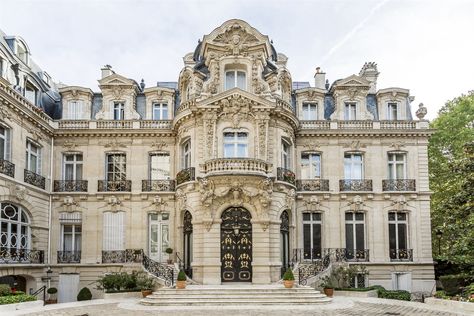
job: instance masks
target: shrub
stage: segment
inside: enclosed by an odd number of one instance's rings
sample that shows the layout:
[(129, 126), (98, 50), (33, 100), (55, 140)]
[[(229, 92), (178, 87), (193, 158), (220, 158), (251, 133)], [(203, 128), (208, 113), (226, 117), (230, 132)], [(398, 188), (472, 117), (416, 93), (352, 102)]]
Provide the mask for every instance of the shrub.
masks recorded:
[(92, 299), (92, 294), (90, 290), (86, 287), (83, 287), (79, 292), (77, 296), (77, 301), (81, 301), (90, 300)]
[(0, 296), (7, 296), (11, 294), (11, 290), (9, 285), (5, 284), (0, 284)]
[(467, 276), (463, 274), (458, 274), (454, 275), (448, 275), (440, 276), (440, 280), (443, 286), (444, 291), (445, 291), (448, 296), (453, 296), (459, 294), (461, 291), (461, 287), (463, 287), (466, 283)]
[(168, 254), (172, 254), (173, 253), (173, 249), (171, 248), (166, 248), (165, 252)]
[(57, 288), (53, 287), (49, 288), (48, 287), (47, 293), (50, 294), (56, 294), (58, 292)]
[(380, 298), (393, 299), (408, 301), (412, 300), (411, 299), (411, 295), (410, 292), (402, 290), (380, 290), (378, 293), (378, 297)]
[(137, 288), (137, 272), (134, 271), (131, 275), (125, 272), (119, 273), (113, 273), (107, 274), (101, 277), (96, 281), (97, 285), (96, 288), (100, 290), (104, 290), (108, 293), (113, 291), (132, 290)]
[(350, 282), (353, 277), (358, 274), (367, 274), (366, 268), (362, 266), (363, 267), (352, 265), (347, 267), (340, 265), (342, 266), (337, 266), (332, 268), (330, 274), (322, 278), (322, 286), (325, 288), (350, 288)]
[(1, 296), (0, 299), (0, 305), (10, 304), (19, 303), (23, 302), (34, 301), (37, 299), (36, 296), (35, 296), (23, 294), (21, 295)]
[(186, 275), (183, 270), (180, 270), (178, 274), (177, 281), (186, 281), (187, 277), (186, 279)]
[(143, 272), (138, 272), (136, 278), (137, 282), (136, 283), (137, 287), (142, 290), (152, 290), (155, 286), (155, 281), (151, 276), (150, 278), (146, 272), (142, 271)]
[(288, 268), (284, 274), (283, 276), (283, 280), (288, 281), (293, 281), (295, 280), (293, 272), (291, 269), (292, 268)]

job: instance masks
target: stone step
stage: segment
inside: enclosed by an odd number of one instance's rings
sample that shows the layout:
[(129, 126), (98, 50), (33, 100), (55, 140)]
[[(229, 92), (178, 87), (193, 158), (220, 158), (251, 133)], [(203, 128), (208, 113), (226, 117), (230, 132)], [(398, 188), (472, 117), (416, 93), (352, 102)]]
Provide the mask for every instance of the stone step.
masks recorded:
[(188, 299), (192, 298), (206, 299), (241, 299), (257, 297), (257, 298), (272, 299), (279, 299), (294, 298), (298, 299), (315, 298), (322, 298), (327, 297), (323, 294), (312, 294), (308, 293), (304, 294), (270, 294), (266, 295), (246, 294), (242, 293), (236, 294), (220, 294), (217, 298), (215, 294), (186, 295), (188, 294), (182, 293), (184, 294), (168, 295), (153, 294), (146, 297), (152, 299), (171, 299), (169, 298), (178, 299)]
[(176, 300), (171, 299), (167, 300), (151, 299), (146, 298), (141, 300), (140, 303), (144, 305), (153, 306), (200, 306), (243, 305), (310, 305), (330, 303), (331, 299), (326, 297), (325, 298), (321, 298), (309, 300), (297, 300), (293, 298), (289, 299), (282, 299), (276, 300), (272, 299), (264, 300), (255, 298), (242, 300), (229, 299), (221, 300), (204, 300), (198, 299)]

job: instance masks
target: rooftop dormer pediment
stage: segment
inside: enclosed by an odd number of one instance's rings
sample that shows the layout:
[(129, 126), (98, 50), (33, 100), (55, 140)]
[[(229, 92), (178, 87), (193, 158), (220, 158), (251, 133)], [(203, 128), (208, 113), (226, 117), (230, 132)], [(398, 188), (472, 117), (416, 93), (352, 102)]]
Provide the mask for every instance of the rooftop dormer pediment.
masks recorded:
[(359, 87), (363, 88), (361, 87), (367, 88), (370, 86), (370, 82), (364, 78), (360, 76), (356, 75), (352, 75), (344, 79), (342, 79), (334, 84), (334, 88)]
[(201, 107), (219, 107), (223, 105), (228, 103), (233, 105), (238, 106), (238, 103), (249, 104), (253, 106), (266, 107), (270, 108), (275, 106), (275, 103), (259, 97), (253, 94), (238, 88), (233, 88), (217, 95), (213, 97), (204, 100), (198, 105)]
[(98, 81), (101, 88), (103, 87), (114, 86), (127, 86), (131, 87), (136, 86), (136, 85), (135, 81), (127, 78), (121, 75), (115, 73), (111, 75), (106, 77), (99, 80)]

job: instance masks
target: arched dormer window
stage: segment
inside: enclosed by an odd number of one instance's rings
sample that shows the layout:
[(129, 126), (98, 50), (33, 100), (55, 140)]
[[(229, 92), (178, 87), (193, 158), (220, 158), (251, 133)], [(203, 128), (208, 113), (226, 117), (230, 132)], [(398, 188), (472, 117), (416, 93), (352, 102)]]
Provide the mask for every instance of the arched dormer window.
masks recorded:
[(225, 74), (225, 90), (228, 90), (236, 87), (242, 89), (242, 90), (246, 90), (246, 72), (242, 70), (233, 69), (231, 70), (227, 70)]

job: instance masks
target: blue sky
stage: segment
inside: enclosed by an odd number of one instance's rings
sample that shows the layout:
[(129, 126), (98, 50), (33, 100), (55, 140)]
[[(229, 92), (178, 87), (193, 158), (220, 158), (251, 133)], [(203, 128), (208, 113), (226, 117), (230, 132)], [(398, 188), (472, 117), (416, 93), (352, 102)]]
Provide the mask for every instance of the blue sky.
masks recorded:
[(149, 87), (159, 81), (177, 81), (179, 72), (183, 66), (182, 57), (195, 48), (198, 39), (231, 18), (243, 19), (273, 40), (276, 49), (289, 57), (288, 67), (295, 81), (313, 81), (314, 70), (318, 65), (322, 68), (331, 82), (358, 72), (365, 61), (377, 61), (380, 74), (377, 88), (394, 87), (408, 88), (415, 97), (414, 111), (420, 101), (428, 107), (428, 118), (433, 119), (440, 107), (448, 100), (474, 89), (474, 42), (472, 38), (474, 31), (474, 1), (452, 0), (448, 1), (426, 0), (290, 1), (222, 0), (218, 1), (86, 0), (0, 0), (0, 28), (9, 35), (20, 35), (27, 41), (35, 61), (58, 81), (68, 84), (85, 86), (97, 91), (101, 65), (110, 64), (115, 71), (138, 81), (143, 77)]

